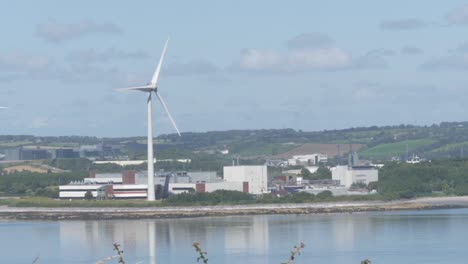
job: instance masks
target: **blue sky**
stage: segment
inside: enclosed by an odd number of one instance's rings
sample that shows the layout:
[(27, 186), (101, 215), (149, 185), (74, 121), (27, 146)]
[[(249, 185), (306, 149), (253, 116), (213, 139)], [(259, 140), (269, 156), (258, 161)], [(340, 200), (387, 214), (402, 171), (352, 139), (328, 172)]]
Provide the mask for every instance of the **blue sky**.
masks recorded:
[[(0, 45), (0, 106), (9, 106), (8, 110), (0, 109), (0, 134), (128, 136), (146, 135), (145, 95), (140, 93), (117, 93), (114, 88), (145, 84), (150, 80), (166, 37), (171, 37), (160, 79), (160, 90), (182, 132), (239, 129), (286, 128), (315, 130), (408, 123), (421, 125), (449, 121), (466, 121), (468, 94), (468, 1), (337, 1), (135, 1), (14, 1), (0, 11), (0, 26), (3, 36)], [(174, 132), (160, 106), (154, 104), (154, 130), (156, 134)]]

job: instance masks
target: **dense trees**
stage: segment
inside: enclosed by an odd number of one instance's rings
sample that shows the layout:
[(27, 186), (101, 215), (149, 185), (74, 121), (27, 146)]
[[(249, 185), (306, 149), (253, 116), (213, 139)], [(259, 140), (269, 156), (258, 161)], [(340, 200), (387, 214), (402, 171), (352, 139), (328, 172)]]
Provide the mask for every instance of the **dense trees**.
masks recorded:
[(71, 173), (44, 174), (28, 172), (17, 172), (12, 174), (0, 175), (0, 193), (3, 195), (15, 196), (16, 195), (28, 195), (32, 196), (34, 195), (52, 197), (58, 197), (58, 190), (57, 186), (61, 184), (67, 184), (72, 181), (82, 181), (87, 174), (83, 172)]
[(252, 203), (255, 201), (255, 197), (250, 194), (236, 191), (218, 190), (211, 193), (184, 193), (170, 196), (165, 202), (166, 204), (177, 205), (205, 205), (228, 204), (239, 204)]
[(87, 191), (86, 192), (84, 196), (84, 199), (87, 200), (93, 200), (94, 198), (94, 197), (91, 191), (89, 190)]
[(52, 159), (49, 163), (50, 166), (56, 167), (64, 170), (77, 171), (88, 171), (92, 165), (92, 161), (88, 159), (84, 158), (70, 158), (66, 159)]
[(304, 179), (311, 180), (331, 179), (332, 177), (331, 171), (325, 166), (319, 166), (319, 167), (316, 172), (312, 173), (307, 169), (305, 168), (301, 169), (301, 175)]
[(388, 199), (411, 198), (418, 196), (429, 195), (433, 193), (441, 193), (449, 195), (464, 195), (468, 194), (468, 160), (438, 160), (440, 161), (424, 162), (416, 164), (398, 163), (387, 163), (379, 172), (378, 191)]

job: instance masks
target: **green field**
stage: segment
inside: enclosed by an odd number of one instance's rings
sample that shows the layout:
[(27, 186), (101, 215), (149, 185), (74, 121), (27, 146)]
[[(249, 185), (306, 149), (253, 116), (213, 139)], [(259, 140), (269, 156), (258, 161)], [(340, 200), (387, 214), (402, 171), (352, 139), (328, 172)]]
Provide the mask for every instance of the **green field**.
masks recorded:
[(416, 140), (409, 140), (393, 143), (382, 144), (372, 147), (360, 152), (360, 155), (364, 158), (383, 160), (384, 159), (388, 159), (394, 156), (399, 157), (406, 153), (406, 147), (407, 143), (410, 156), (414, 152), (419, 148), (424, 146), (431, 145), (437, 141), (430, 139), (418, 139)]
[(233, 153), (239, 154), (241, 157), (264, 156), (269, 156), (284, 153), (293, 149), (299, 146), (300, 144), (277, 143), (272, 143), (270, 144), (252, 144), (243, 146)]
[(22, 198), (0, 199), (0, 205), (6, 205), (16, 207), (157, 207), (161, 206), (161, 201), (157, 201), (151, 202), (144, 200), (108, 200), (98, 201), (94, 200), (90, 201), (84, 200), (60, 200), (42, 197), (24, 197)]
[(453, 150), (461, 150), (459, 149), (463, 146), (464, 148), (468, 147), (468, 141), (463, 142), (448, 144), (442, 146), (437, 148), (432, 149), (429, 153), (447, 152)]
[(30, 141), (0, 141), (0, 148), (9, 148), (21, 146), (27, 145), (33, 143)]

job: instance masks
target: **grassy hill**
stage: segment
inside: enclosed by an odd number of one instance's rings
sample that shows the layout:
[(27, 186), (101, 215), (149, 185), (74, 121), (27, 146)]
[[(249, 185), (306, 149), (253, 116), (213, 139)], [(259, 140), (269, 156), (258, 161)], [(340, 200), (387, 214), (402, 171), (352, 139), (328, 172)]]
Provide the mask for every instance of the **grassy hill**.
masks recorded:
[[(331, 159), (337, 154), (337, 145), (340, 145), (342, 155), (347, 154), (351, 143), (354, 151), (358, 150), (363, 158), (375, 160), (386, 160), (396, 157), (402, 158), (406, 156), (406, 146), (408, 145), (408, 155), (416, 154), (425, 158), (432, 159), (458, 157), (464, 152), (468, 154), (468, 150), (461, 150), (468, 147), (468, 122), (444, 122), (430, 126), (422, 126), (404, 125), (376, 127), (378, 126), (352, 128), (337, 130), (328, 130), (311, 132), (291, 129), (238, 130), (222, 131), (213, 131), (201, 133), (184, 132), (181, 137), (174, 134), (162, 135), (155, 139), (155, 152), (158, 157), (171, 158), (193, 158), (198, 155), (214, 155), (221, 159), (228, 159), (239, 156), (243, 159), (289, 158), (293, 155), (319, 152), (328, 154)], [(27, 135), (0, 135), (0, 153), (5, 149), (18, 146), (32, 145), (55, 146), (75, 146), (102, 143), (119, 147), (125, 152), (131, 154), (131, 157), (144, 157), (146, 149), (144, 137), (116, 138), (106, 138), (71, 136), (57, 137), (38, 137)], [(229, 149), (230, 153), (226, 155), (216, 154), (219, 150)]]
[(360, 151), (360, 156), (364, 158), (373, 159), (384, 160), (393, 157), (400, 157), (406, 155), (406, 148), (408, 147), (409, 154), (413, 153), (417, 150), (423, 147), (430, 146), (438, 141), (435, 140), (424, 138), (425, 139), (406, 140), (398, 142), (390, 143), (385, 143), (381, 144), (368, 148), (361, 152)]

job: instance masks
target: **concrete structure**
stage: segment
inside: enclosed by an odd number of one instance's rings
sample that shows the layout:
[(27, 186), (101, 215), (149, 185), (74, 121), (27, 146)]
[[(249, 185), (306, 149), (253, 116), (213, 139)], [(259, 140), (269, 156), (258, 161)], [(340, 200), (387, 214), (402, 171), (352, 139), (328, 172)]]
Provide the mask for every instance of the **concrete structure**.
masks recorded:
[(3, 152), (5, 152), (5, 155), (4, 159), (10, 161), (20, 160), (20, 148), (10, 148), (12, 149), (7, 149)]
[(176, 194), (184, 193), (189, 192), (195, 192), (196, 190), (196, 183), (169, 183), (169, 187), (168, 189), (169, 193)]
[(225, 166), (223, 170), (224, 174), (224, 181), (229, 182), (248, 182), (249, 193), (254, 194), (262, 194), (268, 192), (267, 173), (267, 166)]
[(375, 167), (371, 166), (344, 166), (338, 166), (331, 168), (332, 175), (332, 179), (340, 181), (340, 185), (342, 185), (348, 188), (354, 183), (363, 183), (367, 185), (371, 182), (378, 182), (378, 171)]
[(318, 166), (320, 163), (324, 163), (328, 162), (328, 156), (325, 154), (316, 153), (314, 154), (298, 155), (294, 156), (290, 159), (288, 159), (288, 164), (291, 166), (298, 166), (296, 165), (305, 166), (310, 166), (314, 165)]
[(248, 182), (215, 182), (211, 183), (204, 183), (205, 192), (213, 192), (217, 190), (226, 190), (244, 192), (249, 193), (249, 187)]
[(190, 178), (192, 183), (193, 182), (204, 182), (209, 183), (214, 182), (218, 182), (222, 181), (222, 179), (218, 177), (216, 171), (201, 171), (197, 172), (187, 172), (187, 174)]
[(52, 158), (79, 158), (80, 156), (80, 152), (70, 148), (59, 148), (61, 149), (57, 149), (52, 152)]
[(269, 167), (282, 168), (286, 168), (288, 165), (288, 161), (280, 160), (266, 160), (265, 165)]
[[(134, 198), (143, 199), (147, 199), (147, 173), (127, 170), (120, 173), (104, 173), (96, 174), (95, 171), (90, 171), (88, 177), (82, 182), (73, 182), (67, 185), (63, 185), (59, 187), (61, 199), (83, 199), (87, 191), (91, 191), (94, 197), (98, 197), (98, 199), (129, 199)], [(216, 172), (190, 172), (181, 171), (177, 172), (169, 172), (165, 174), (159, 174), (163, 177), (154, 177), (155, 185), (164, 186), (166, 181), (166, 175), (169, 175), (168, 192), (171, 194), (178, 194), (186, 192), (212, 192), (218, 190), (228, 190), (244, 192), (249, 192), (249, 186), (248, 182), (228, 182), (216, 177)]]
[(121, 166), (134, 165), (139, 165), (143, 164), (147, 162), (146, 160), (110, 160), (108, 161), (95, 161), (92, 163), (97, 164), (116, 164)]
[(60, 158), (76, 158), (80, 156), (78, 151), (71, 148), (66, 148), (43, 146), (27, 146), (23, 147), (15, 148), (5, 150), (5, 160), (13, 161), (18, 160), (40, 160)]
[(39, 148), (33, 149), (26, 149), (24, 148), (20, 150), (20, 160), (44, 160), (50, 158), (51, 156), (46, 149), (42, 149), (38, 147)]
[(343, 186), (323, 186), (317, 187), (313, 186), (313, 187), (302, 189), (304, 190), (298, 190), (301, 192), (305, 192), (310, 193), (316, 195), (324, 191), (329, 191), (331, 192), (333, 196), (356, 195), (366, 195), (370, 194), (369, 192), (365, 191), (361, 191), (355, 190), (357, 191), (350, 190), (346, 188)]
[(92, 193), (93, 197), (97, 197), (101, 196), (101, 199), (111, 199), (109, 198), (118, 199), (143, 199), (147, 198), (147, 185), (134, 185), (136, 184), (128, 185), (106, 184), (71, 184), (69, 185), (65, 185), (59, 186), (59, 198), (64, 199), (83, 199), (87, 191), (89, 191)]

